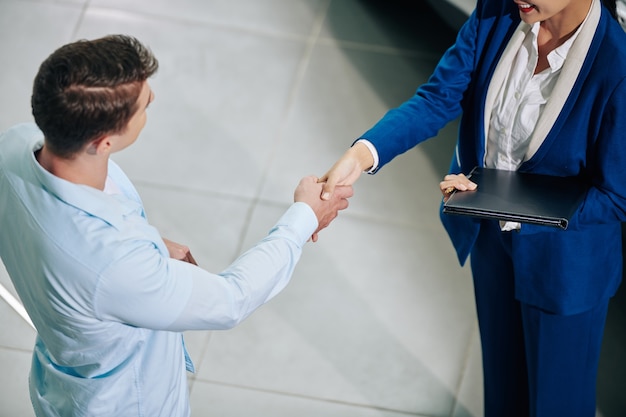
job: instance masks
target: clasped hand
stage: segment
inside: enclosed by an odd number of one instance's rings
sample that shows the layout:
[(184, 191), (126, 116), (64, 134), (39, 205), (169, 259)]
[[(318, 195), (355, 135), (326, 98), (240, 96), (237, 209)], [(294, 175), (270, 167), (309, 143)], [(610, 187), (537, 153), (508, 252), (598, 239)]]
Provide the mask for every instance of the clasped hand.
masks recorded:
[(175, 242), (165, 238), (162, 238), (168, 250), (169, 254), (171, 258), (179, 260), (190, 263), (197, 266), (197, 263), (192, 255), (188, 246), (181, 244)]
[(303, 202), (309, 205), (314, 212), (318, 220), (318, 227), (311, 237), (312, 242), (318, 241), (318, 233), (325, 228), (338, 216), (338, 212), (347, 208), (349, 204), (347, 199), (353, 196), (353, 190), (352, 186), (338, 186), (330, 198), (322, 200), (320, 197), (322, 193), (323, 185), (316, 176), (307, 176), (302, 179), (298, 185), (294, 193), (294, 202)]

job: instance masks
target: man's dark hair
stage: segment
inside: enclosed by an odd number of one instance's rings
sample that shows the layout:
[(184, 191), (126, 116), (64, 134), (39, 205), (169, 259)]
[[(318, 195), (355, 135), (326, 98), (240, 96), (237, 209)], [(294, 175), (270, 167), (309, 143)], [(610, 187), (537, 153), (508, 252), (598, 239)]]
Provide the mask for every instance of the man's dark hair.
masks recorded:
[(158, 62), (150, 50), (133, 37), (122, 35), (111, 35), (95, 40), (82, 40), (63, 46), (55, 51), (42, 63), (34, 81), (31, 103), (35, 121), (44, 134), (47, 146), (52, 153), (68, 159), (82, 149), (86, 144), (107, 134), (122, 133), (137, 109), (137, 102), (143, 83), (158, 70)]

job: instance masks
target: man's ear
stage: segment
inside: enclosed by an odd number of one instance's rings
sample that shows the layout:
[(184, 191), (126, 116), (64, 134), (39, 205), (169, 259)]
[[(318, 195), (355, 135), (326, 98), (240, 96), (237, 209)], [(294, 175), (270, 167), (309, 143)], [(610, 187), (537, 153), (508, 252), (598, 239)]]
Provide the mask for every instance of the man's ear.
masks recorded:
[(86, 149), (86, 153), (90, 155), (95, 155), (104, 153), (109, 154), (111, 147), (111, 141), (110, 136), (106, 135), (94, 140), (88, 144)]

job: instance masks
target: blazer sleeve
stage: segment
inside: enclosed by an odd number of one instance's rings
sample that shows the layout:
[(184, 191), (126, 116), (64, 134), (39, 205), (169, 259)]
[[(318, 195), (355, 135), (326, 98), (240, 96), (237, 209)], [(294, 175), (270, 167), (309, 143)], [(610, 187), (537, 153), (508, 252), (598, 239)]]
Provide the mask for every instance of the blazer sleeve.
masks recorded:
[(591, 187), (577, 214), (575, 220), (580, 227), (589, 224), (599, 224), (626, 221), (626, 178), (624, 174), (624, 167), (626, 167), (626, 116), (626, 78), (622, 78), (611, 95), (604, 112), (596, 145), (591, 163), (593, 166), (592, 170)]
[(378, 169), (389, 162), (396, 156), (405, 152), (420, 143), (436, 135), (440, 129), (460, 115), (462, 111), (461, 103), (465, 92), (471, 81), (475, 63), (476, 43), (479, 21), (476, 10), (460, 30), (454, 45), (446, 51), (427, 82), (418, 88), (414, 96), (396, 108), (387, 112), (384, 117), (360, 137), (370, 141), (376, 149), (380, 160)]

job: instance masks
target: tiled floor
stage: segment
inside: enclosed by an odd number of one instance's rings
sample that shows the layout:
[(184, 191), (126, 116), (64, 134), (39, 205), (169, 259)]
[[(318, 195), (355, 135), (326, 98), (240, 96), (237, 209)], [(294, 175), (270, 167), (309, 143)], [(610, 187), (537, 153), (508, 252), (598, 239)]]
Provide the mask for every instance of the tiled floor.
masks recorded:
[[(149, 122), (138, 143), (115, 157), (140, 189), (151, 221), (169, 238), (188, 244), (202, 266), (215, 272), (225, 267), (244, 249), (263, 236), (289, 203), (300, 176), (324, 173), (354, 139), (390, 108), (404, 100), (423, 82), (454, 35), (424, 2), (341, 0), (0, 0), (0, 130), (30, 118), (29, 102), (32, 79), (40, 62), (55, 48), (72, 40), (119, 32), (133, 34), (149, 45), (160, 60), (160, 71), (151, 83), (157, 98), (150, 108)], [(405, 154), (375, 176), (360, 179), (350, 206), (315, 244), (309, 244), (288, 288), (236, 329), (223, 332), (193, 332), (185, 336), (199, 372), (190, 377), (192, 410), (195, 417), (322, 417), (478, 416), (482, 415), (480, 353), (469, 269), (457, 267), (452, 249), (438, 221), (439, 182), (449, 163), (456, 125), (452, 124), (435, 139)], [(0, 417), (32, 417), (26, 385), (35, 332), (4, 300), (0, 300)], [(624, 415), (624, 311), (620, 303), (610, 316), (600, 409), (605, 417)], [(0, 284), (13, 292), (7, 273), (0, 266)]]

